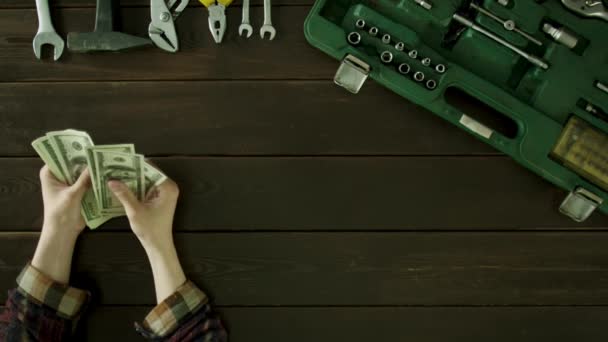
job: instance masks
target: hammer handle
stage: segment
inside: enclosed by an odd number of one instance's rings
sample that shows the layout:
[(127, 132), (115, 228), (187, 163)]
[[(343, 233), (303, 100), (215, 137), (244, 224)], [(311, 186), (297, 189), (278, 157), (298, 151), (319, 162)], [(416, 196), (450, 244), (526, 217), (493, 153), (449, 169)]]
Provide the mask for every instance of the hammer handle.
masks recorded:
[(113, 0), (97, 0), (95, 32), (110, 32), (114, 30), (113, 19), (114, 15), (114, 11)]

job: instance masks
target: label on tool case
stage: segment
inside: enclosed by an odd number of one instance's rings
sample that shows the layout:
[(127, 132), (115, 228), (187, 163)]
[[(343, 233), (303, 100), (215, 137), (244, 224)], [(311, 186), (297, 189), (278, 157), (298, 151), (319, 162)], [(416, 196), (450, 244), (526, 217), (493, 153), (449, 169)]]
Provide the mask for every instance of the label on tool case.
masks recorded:
[(474, 132), (487, 139), (490, 139), (493, 133), (493, 130), (484, 125), (479, 122), (468, 116), (463, 114), (459, 122), (461, 124), (469, 129)]

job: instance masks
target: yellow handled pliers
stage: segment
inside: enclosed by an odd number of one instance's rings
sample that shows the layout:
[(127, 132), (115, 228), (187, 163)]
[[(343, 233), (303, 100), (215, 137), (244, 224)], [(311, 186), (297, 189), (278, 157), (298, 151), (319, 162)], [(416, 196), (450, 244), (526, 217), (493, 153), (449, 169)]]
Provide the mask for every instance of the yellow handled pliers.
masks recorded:
[(209, 19), (208, 19), (210, 31), (216, 43), (220, 43), (221, 42), (226, 29), (226, 23), (225, 8), (231, 4), (233, 0), (198, 0), (209, 10)]

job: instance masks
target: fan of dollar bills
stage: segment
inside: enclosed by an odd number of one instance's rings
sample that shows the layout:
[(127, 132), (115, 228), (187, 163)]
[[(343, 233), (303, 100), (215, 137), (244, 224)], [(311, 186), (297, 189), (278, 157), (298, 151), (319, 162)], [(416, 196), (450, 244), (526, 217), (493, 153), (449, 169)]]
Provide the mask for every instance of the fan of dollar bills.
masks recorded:
[(72, 185), (79, 177), (82, 171), (88, 166), (91, 177), (92, 186), (83, 197), (81, 210), (87, 224), (92, 229), (96, 228), (113, 217), (125, 215), (124, 208), (107, 186), (109, 180), (119, 180), (124, 182), (139, 199), (143, 200), (151, 189), (165, 181), (167, 177), (160, 171), (145, 161), (144, 156), (135, 152), (134, 144), (106, 145), (94, 145), (92, 139), (86, 132), (69, 129), (67, 130), (50, 132), (32, 142), (33, 147), (55, 176), (60, 180)]

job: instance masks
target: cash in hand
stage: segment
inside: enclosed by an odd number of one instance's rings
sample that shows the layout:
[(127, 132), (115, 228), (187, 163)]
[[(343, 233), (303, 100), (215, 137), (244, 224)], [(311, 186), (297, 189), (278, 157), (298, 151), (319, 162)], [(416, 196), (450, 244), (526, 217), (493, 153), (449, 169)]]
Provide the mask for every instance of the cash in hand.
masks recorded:
[(150, 190), (164, 182), (167, 178), (162, 172), (146, 162), (143, 155), (137, 154), (133, 144), (103, 145), (94, 145), (92, 139), (86, 132), (69, 129), (62, 131), (53, 131), (33, 141), (32, 146), (57, 179), (71, 185), (77, 180), (84, 169), (88, 167), (91, 178), (92, 187), (85, 193), (81, 205), (81, 211), (87, 225), (92, 229), (96, 228), (111, 218), (126, 215), (122, 205), (107, 186), (109, 180), (119, 180), (126, 184), (139, 200), (143, 201)]

